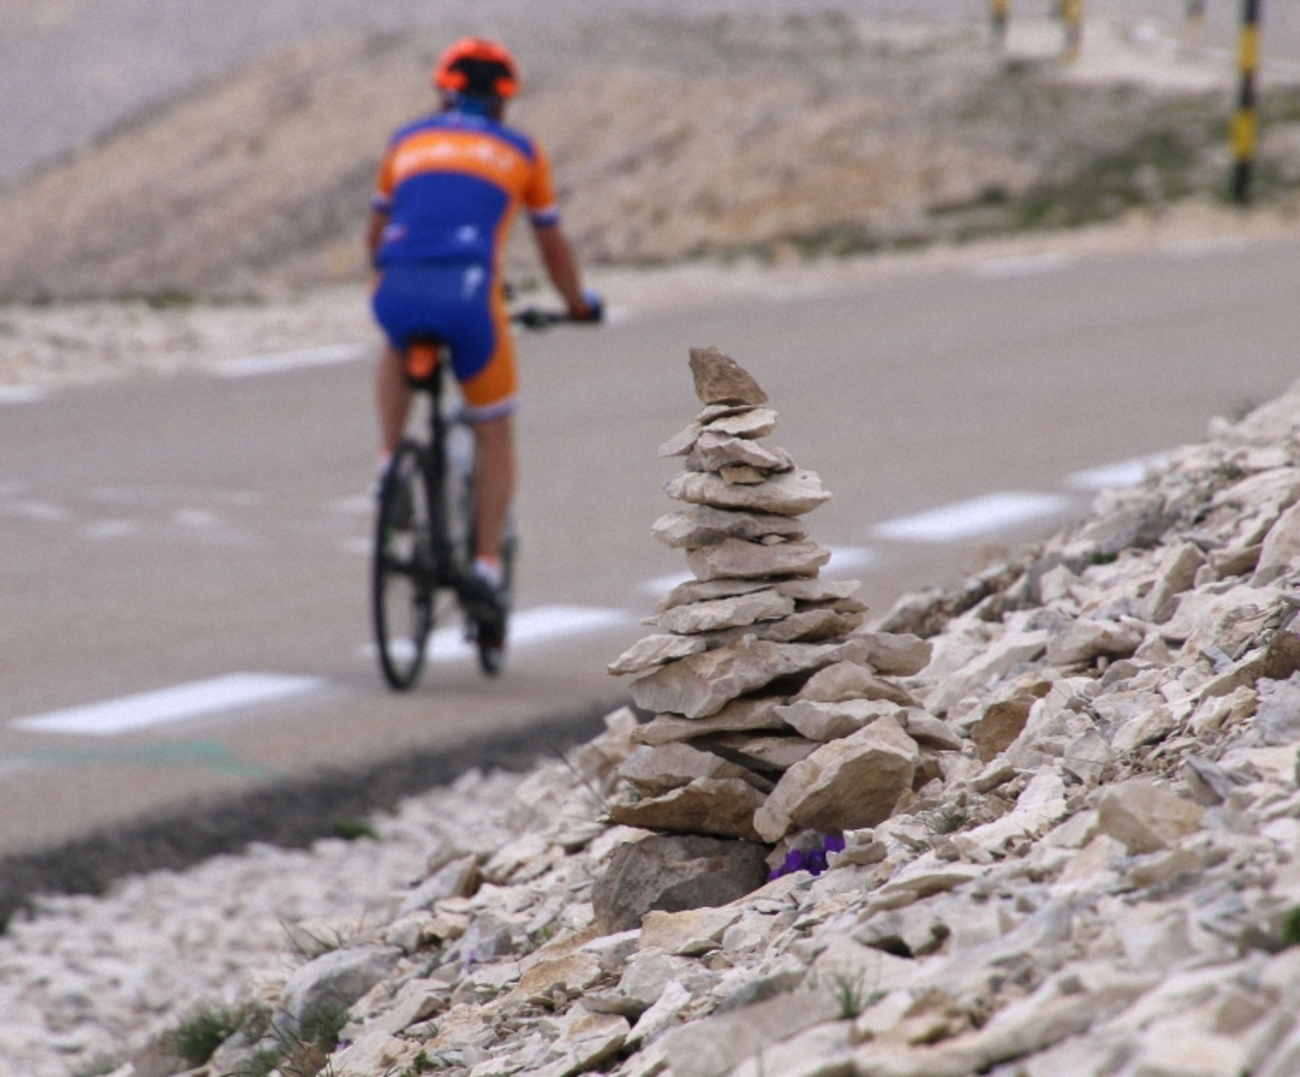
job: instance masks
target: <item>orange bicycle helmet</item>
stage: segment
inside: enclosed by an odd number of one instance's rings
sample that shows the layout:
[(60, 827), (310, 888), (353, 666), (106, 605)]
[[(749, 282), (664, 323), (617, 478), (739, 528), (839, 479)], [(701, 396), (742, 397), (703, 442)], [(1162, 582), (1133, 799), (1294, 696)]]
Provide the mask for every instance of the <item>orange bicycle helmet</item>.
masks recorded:
[(455, 42), (443, 52), (433, 71), (432, 82), (436, 88), (445, 92), (476, 97), (493, 97), (508, 99), (516, 95), (520, 86), (516, 60), (505, 47), (492, 40), (469, 37)]

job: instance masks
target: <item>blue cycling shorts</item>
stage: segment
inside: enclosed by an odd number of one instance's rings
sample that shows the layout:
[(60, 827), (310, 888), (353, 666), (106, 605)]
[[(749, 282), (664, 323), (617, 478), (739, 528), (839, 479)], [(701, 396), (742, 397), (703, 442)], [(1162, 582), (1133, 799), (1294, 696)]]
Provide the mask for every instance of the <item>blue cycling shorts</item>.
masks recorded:
[(448, 344), (454, 372), (466, 403), (468, 419), (481, 421), (506, 415), (514, 411), (517, 389), (517, 374), (513, 340), (504, 301), (490, 270), (481, 264), (401, 263), (385, 267), (372, 297), (372, 310), (393, 348), (403, 353), (411, 339), (431, 335)]

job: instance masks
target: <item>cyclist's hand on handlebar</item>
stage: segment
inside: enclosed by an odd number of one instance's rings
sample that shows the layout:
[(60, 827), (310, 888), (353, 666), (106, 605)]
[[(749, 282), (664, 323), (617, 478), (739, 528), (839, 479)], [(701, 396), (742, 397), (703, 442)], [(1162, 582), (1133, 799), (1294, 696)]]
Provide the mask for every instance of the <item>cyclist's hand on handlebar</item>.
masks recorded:
[(604, 301), (595, 291), (588, 289), (582, 292), (581, 305), (569, 305), (569, 317), (576, 322), (585, 322), (598, 323), (603, 321), (604, 315)]

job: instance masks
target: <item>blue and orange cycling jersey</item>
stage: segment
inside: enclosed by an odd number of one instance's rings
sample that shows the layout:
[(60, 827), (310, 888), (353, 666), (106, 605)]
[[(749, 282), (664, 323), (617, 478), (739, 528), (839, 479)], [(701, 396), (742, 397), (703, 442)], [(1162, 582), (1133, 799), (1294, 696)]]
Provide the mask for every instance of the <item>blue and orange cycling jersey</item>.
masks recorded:
[(500, 279), (500, 265), (511, 224), (522, 205), (539, 228), (559, 223), (549, 163), (532, 139), (490, 118), (453, 110), (431, 116), (397, 131), (381, 164), (373, 207), (386, 218), (376, 259), (382, 275), (372, 301), (375, 314), (395, 348), (402, 350), (413, 335), (432, 333), (450, 345), (453, 367), (472, 418), (487, 419), (513, 411), (517, 380), (513, 347)]
[(522, 204), (536, 225), (558, 224), (558, 213), (549, 164), (540, 147), (529, 137), (487, 117), (450, 110), (425, 118), (396, 132), (381, 165), (373, 207), (388, 217), (377, 259), (381, 267), (403, 262), (471, 262), (496, 268), (515, 215)]

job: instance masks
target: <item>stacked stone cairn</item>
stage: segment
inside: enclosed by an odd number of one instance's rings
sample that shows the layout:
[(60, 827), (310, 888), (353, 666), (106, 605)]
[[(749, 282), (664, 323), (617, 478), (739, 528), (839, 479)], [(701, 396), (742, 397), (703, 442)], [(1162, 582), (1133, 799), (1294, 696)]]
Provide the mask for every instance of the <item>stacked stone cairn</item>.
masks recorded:
[(866, 607), (852, 596), (860, 584), (819, 577), (831, 554), (809, 538), (804, 516), (830, 498), (816, 473), (796, 467), (787, 451), (760, 443), (776, 427), (777, 415), (753, 377), (717, 348), (691, 349), (690, 364), (702, 409), (693, 422), (659, 449), (661, 457), (685, 456), (684, 468), (664, 484), (668, 495), (686, 506), (661, 517), (651, 529), (659, 540), (684, 551), (694, 578), (670, 591), (646, 623), (657, 629), (609, 665), (613, 674), (634, 676), (629, 690), (636, 705), (656, 715), (635, 733), (642, 747), (618, 769), (629, 794), (610, 808), (612, 821), (641, 828), (778, 844), (777, 861), (795, 841), (880, 824), (915, 787), (940, 774), (936, 751), (959, 747), (958, 739), (889, 677), (915, 675), (929, 662), (930, 646), (914, 635), (860, 632)]

